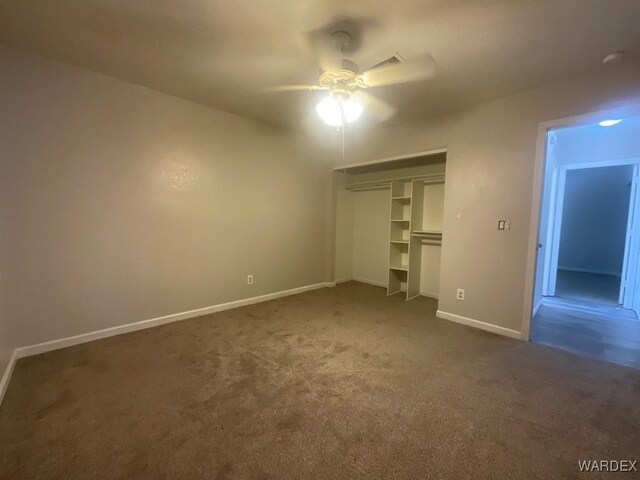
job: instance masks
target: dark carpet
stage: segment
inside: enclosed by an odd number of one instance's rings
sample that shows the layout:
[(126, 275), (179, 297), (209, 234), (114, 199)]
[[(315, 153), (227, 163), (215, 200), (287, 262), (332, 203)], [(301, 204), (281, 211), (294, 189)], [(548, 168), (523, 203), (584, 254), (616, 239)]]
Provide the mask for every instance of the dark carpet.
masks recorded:
[[(508, 339), (435, 318), (436, 301), (422, 297), (406, 303), (401, 297), (386, 297), (383, 289), (351, 283), (103, 340), (20, 360), (0, 412), (0, 479), (384, 479), (587, 478), (578, 472), (579, 459), (638, 459), (640, 455), (640, 371), (585, 358), (548, 347)], [(617, 474), (615, 478), (631, 478), (632, 474)]]

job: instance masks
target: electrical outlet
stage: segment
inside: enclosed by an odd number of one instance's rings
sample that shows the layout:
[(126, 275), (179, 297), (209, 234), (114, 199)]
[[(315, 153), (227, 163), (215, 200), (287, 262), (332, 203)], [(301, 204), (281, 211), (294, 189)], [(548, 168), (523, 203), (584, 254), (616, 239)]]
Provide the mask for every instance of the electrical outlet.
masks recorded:
[(498, 230), (504, 231), (505, 230), (510, 230), (510, 221), (504, 220), (499, 220), (498, 223)]
[(252, 285), (254, 282), (254, 278), (252, 274), (251, 274), (247, 276), (247, 285)]
[(463, 289), (457, 289), (457, 291), (456, 296), (457, 300), (464, 301), (465, 297), (465, 290)]

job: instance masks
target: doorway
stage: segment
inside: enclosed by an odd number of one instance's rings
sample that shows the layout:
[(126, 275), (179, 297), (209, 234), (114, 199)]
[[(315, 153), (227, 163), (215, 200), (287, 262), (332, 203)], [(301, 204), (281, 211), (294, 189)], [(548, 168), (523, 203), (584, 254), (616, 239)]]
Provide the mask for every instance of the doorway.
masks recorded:
[(625, 165), (570, 169), (566, 171), (562, 198), (560, 232), (558, 236), (558, 264), (556, 269), (555, 296), (580, 301), (600, 303), (608, 305), (618, 305), (623, 303), (621, 292), (622, 275), (629, 215), (629, 211), (634, 165)]
[(640, 368), (640, 262), (640, 200), (638, 180), (640, 157), (640, 143), (635, 140), (640, 133), (640, 116), (605, 126), (598, 123), (548, 131), (539, 234), (533, 316), (530, 334), (531, 340), (561, 348), (583, 355)]

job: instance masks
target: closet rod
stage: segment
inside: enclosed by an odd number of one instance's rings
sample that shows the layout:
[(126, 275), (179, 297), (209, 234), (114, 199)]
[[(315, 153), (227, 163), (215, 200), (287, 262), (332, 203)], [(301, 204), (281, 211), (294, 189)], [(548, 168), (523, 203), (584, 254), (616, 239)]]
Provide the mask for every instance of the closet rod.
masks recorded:
[(368, 183), (362, 182), (362, 184), (356, 184), (346, 185), (345, 188), (346, 190), (355, 191), (375, 190), (390, 189), (391, 187), (391, 182), (383, 183)]

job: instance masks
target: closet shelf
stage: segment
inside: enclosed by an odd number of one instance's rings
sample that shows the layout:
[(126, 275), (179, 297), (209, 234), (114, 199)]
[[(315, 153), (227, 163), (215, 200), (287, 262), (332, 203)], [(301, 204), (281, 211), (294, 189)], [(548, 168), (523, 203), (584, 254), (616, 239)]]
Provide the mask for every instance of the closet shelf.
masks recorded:
[(391, 219), (391, 222), (396, 222), (409, 223), (410, 221), (410, 219)]
[(404, 244), (408, 244), (409, 242), (409, 240), (390, 240), (390, 243)]
[(412, 233), (413, 236), (437, 236), (442, 237), (442, 231), (432, 230), (414, 230)]
[(403, 201), (410, 201), (411, 199), (411, 197), (409, 196), (395, 196), (397, 197), (392, 197), (392, 200)]
[(390, 264), (389, 269), (393, 270), (404, 271), (408, 271), (408, 265), (391, 265)]

